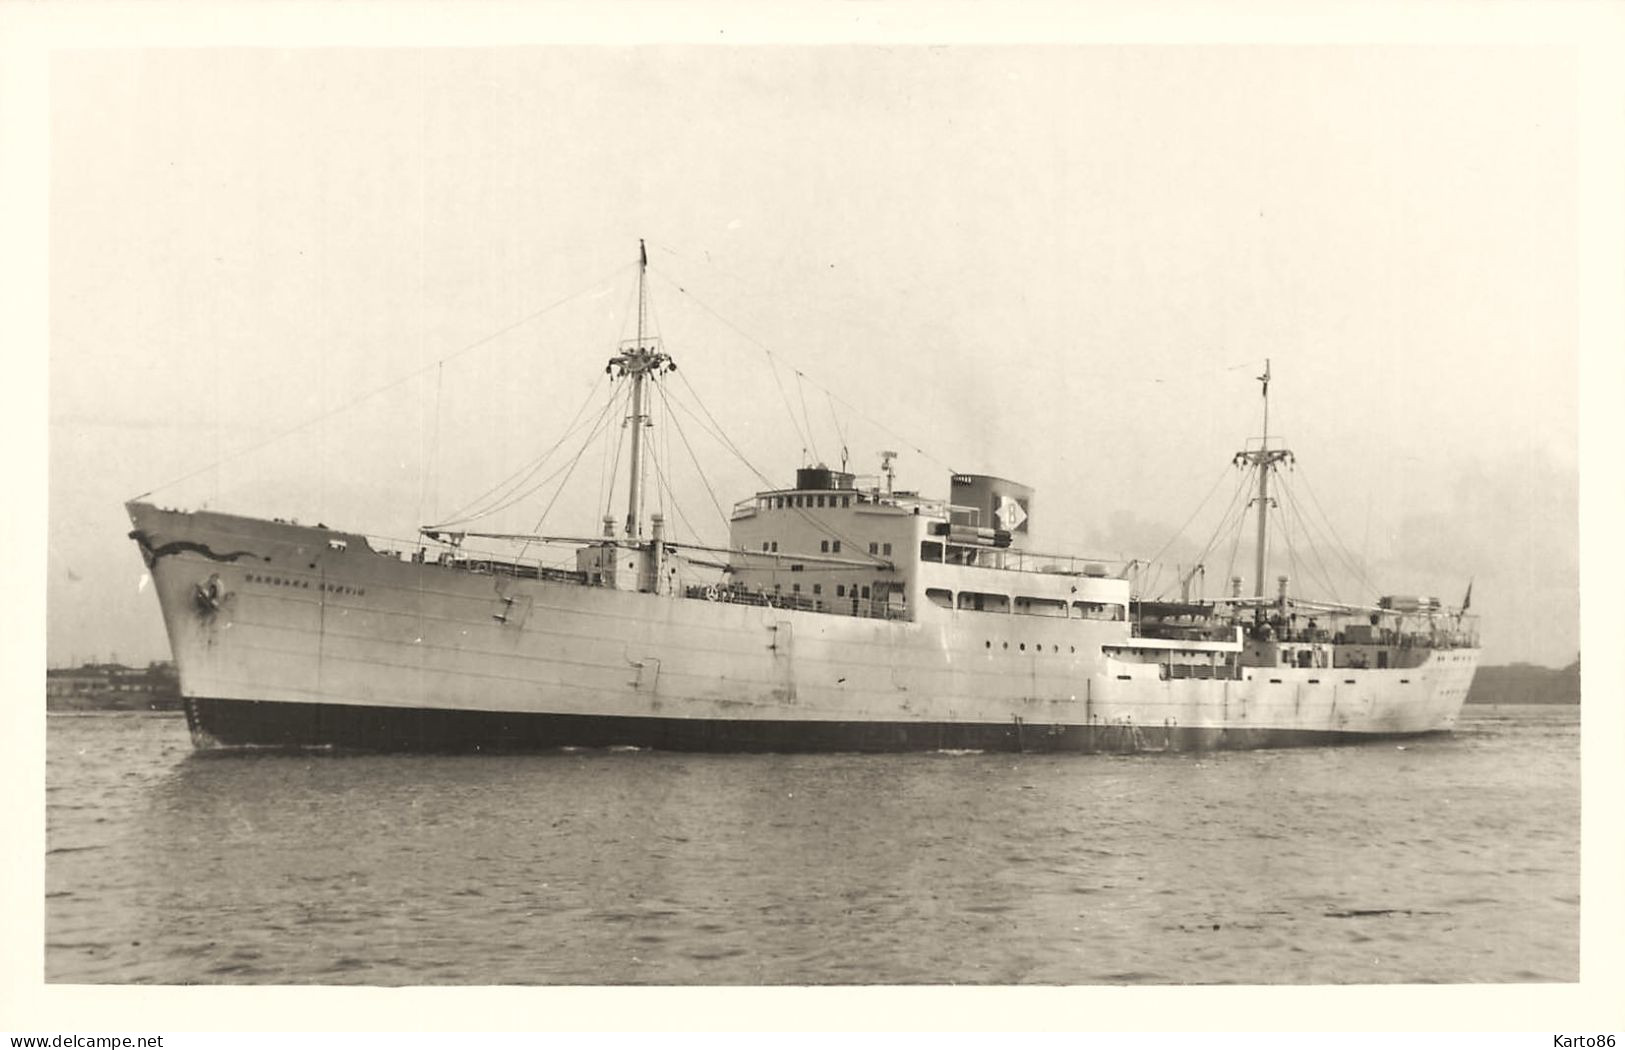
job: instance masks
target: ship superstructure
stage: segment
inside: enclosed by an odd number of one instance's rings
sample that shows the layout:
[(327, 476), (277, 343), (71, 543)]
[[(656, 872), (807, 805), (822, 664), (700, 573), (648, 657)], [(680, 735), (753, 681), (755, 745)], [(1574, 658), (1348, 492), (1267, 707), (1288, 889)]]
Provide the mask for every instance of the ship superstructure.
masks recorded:
[(646, 389), (676, 365), (645, 325), (645, 256), (640, 252), (638, 333), (608, 361), (612, 377), (630, 383), (631, 454), (625, 519), (605, 518), (600, 535), (578, 541), (571, 566), (474, 550), (469, 542), (558, 539), (429, 528), (416, 541), (388, 543), (350, 532), (133, 501), (127, 506), (162, 607), (191, 729), (198, 744), (495, 751), (620, 744), (686, 750), (833, 750), (983, 749), (1110, 751), (1277, 746), (1435, 732), (1453, 727), (1477, 662), (1473, 618), (1430, 599), (1389, 598), (1361, 607), (1263, 593), (1270, 474), (1291, 455), (1265, 439), (1236, 458), (1258, 472), (1259, 524), (1254, 594), (1211, 600), (1143, 601), (1124, 566), (1030, 549), (1033, 490), (992, 475), (951, 474), (945, 498), (897, 489), (890, 452), (873, 478), (818, 464), (798, 468), (792, 487), (767, 488), (733, 506), (725, 547), (672, 543), (660, 516), (643, 513)]

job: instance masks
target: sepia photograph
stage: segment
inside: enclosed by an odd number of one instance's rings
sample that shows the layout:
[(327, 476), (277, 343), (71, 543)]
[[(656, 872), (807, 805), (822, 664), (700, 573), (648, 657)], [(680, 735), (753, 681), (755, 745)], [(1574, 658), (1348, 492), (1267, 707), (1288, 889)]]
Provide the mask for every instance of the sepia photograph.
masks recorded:
[(561, 34), (489, 43), (140, 41), (51, 49), (46, 59), (42, 508), (44, 692), (14, 697), (41, 724), (42, 834), (38, 942), (20, 945), (46, 986), (216, 986), (733, 988), (1577, 986), (1582, 979), (1582, 704), (1613, 705), (1581, 672), (1581, 437), (1586, 70), (1576, 47), (1541, 41), (1105, 41), (994, 34), (948, 39), (591, 38)]

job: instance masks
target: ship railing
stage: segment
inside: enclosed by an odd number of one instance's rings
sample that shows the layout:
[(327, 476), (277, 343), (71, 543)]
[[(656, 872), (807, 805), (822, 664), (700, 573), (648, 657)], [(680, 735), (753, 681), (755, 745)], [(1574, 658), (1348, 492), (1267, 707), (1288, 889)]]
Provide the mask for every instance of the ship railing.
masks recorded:
[(524, 558), (501, 552), (457, 546), (440, 545), (438, 550), (424, 544), (397, 538), (363, 534), (362, 538), (376, 555), (400, 560), (478, 574), (585, 584), (586, 574), (574, 568), (574, 554), (553, 558)]
[(683, 591), (684, 598), (728, 604), (735, 604), (823, 613), (861, 618), (895, 620), (910, 619), (907, 607), (881, 599), (843, 598), (829, 598), (799, 594), (780, 594), (750, 590), (738, 586), (716, 585), (689, 585)]
[(1271, 627), (1263, 631), (1250, 626), (1247, 631), (1252, 638), (1282, 644), (1322, 644), (1408, 650), (1413, 649), (1454, 649), (1479, 647), (1476, 632), (1446, 630), (1416, 631), (1381, 628), (1365, 631), (1314, 629), (1278, 629)]
[(1185, 663), (1170, 661), (1165, 661), (1160, 664), (1159, 678), (1170, 680), (1197, 679), (1212, 679), (1233, 680), (1242, 678), (1240, 662), (1232, 661), (1213, 663)]
[[(949, 543), (943, 544), (938, 540), (926, 540), (924, 548), (943, 547), (940, 556), (930, 556), (922, 548), (922, 560), (926, 562), (973, 568), (987, 568), (1019, 572), (1079, 576), (1095, 578), (1123, 578), (1133, 565), (1095, 556), (1030, 551), (1018, 548)], [(1111, 569), (1115, 564), (1117, 571)]]

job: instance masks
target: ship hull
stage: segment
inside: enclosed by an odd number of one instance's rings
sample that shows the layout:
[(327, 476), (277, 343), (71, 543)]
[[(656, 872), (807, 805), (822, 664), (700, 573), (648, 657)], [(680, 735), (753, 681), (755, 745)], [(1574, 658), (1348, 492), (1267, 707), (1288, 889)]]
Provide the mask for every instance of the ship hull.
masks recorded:
[(1453, 727), (1472, 677), (1476, 650), (1422, 652), (1404, 669), (1250, 668), (1235, 677), (1179, 677), (1158, 664), (1126, 658), (1134, 643), (1128, 624), (919, 608), (913, 620), (867, 618), (640, 593), (413, 560), (411, 553), (377, 550), (359, 535), (207, 512), (184, 513), (131, 504), (134, 532), (155, 584), (195, 739), (200, 746), (328, 747), (378, 750), (499, 751), (625, 746), (691, 751), (1171, 751), (1315, 745), (1446, 731)]
[(505, 712), (192, 698), (185, 704), (192, 735), (204, 746), (446, 753), (520, 753), (575, 748), (640, 748), (672, 751), (734, 753), (901, 752), (937, 751), (1123, 753), (1204, 751), (1339, 745), (1424, 734), (1257, 727), (1138, 725), (1133, 724), (1043, 725), (946, 722), (743, 720)]

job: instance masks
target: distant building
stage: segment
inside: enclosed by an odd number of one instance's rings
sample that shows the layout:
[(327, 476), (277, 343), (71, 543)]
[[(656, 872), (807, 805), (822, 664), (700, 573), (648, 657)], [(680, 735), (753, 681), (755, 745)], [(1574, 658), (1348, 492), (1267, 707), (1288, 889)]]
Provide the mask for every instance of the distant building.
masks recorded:
[(46, 695), (49, 708), (174, 709), (179, 706), (178, 678), (173, 662), (155, 661), (143, 668), (134, 668), (115, 662), (85, 664), (78, 667), (48, 669), (46, 673)]

